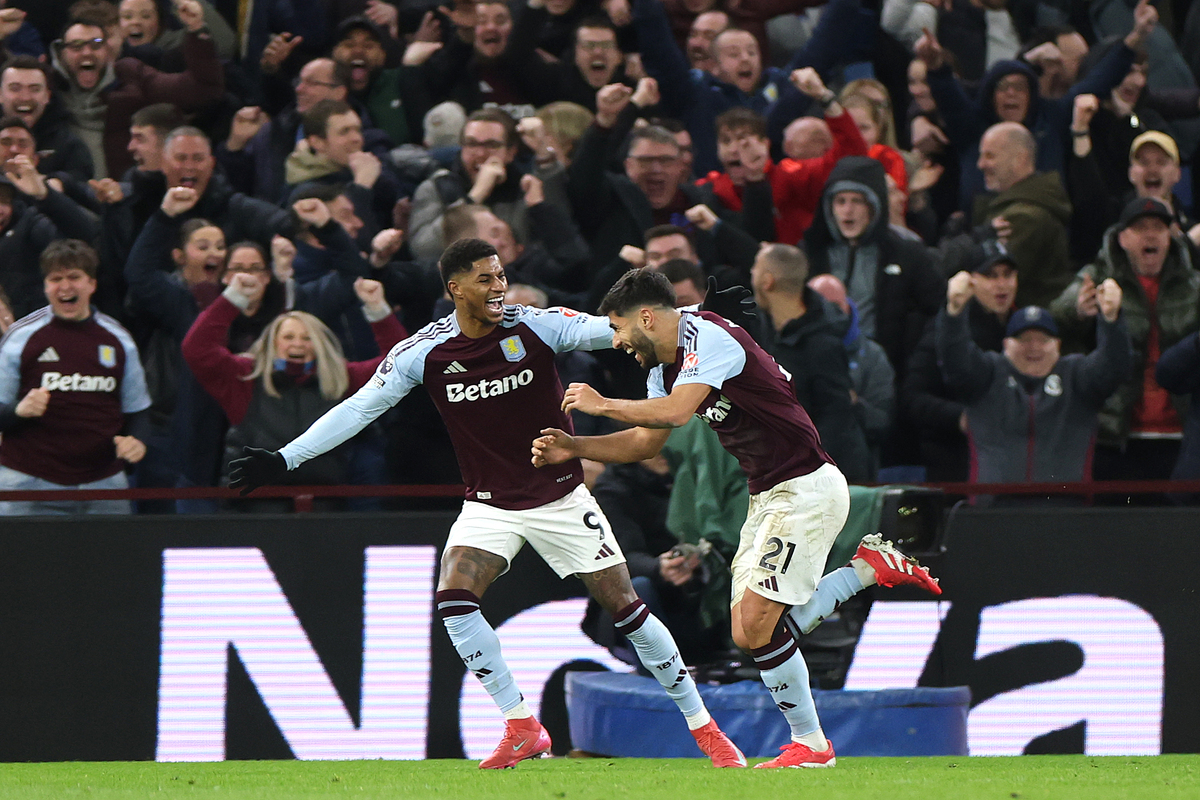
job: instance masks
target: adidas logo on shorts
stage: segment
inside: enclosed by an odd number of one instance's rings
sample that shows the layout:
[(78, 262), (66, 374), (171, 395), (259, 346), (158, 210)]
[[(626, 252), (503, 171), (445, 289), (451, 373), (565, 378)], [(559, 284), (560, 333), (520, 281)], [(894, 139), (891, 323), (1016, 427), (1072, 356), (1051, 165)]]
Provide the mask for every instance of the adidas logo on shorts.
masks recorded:
[(614, 552), (608, 544), (603, 544), (594, 560), (601, 560), (605, 558), (613, 556)]
[(775, 576), (771, 576), (757, 584), (759, 587), (767, 589), (771, 591), (778, 591), (778, 584)]

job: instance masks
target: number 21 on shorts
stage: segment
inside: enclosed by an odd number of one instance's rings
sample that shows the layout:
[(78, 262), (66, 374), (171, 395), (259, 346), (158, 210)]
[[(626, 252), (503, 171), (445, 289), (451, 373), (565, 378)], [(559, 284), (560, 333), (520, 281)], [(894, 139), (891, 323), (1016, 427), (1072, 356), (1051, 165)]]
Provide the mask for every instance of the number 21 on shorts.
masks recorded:
[[(766, 545), (767, 550), (760, 560), (760, 567), (781, 574), (786, 574), (795, 552), (795, 544), (791, 542), (785, 542), (779, 537), (774, 537), (767, 538)], [(787, 553), (781, 566), (777, 566), (776, 562), (783, 552), (786, 546)]]

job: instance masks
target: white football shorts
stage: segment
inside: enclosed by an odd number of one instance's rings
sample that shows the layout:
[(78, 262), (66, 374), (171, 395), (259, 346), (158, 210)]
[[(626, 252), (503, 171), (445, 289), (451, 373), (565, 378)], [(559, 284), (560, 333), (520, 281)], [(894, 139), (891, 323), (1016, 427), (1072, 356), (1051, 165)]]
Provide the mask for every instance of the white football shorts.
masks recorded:
[(460, 514), (450, 529), (445, 548), (458, 546), (476, 548), (505, 558), (509, 564), (527, 541), (549, 566), (562, 578), (572, 575), (593, 573), (626, 562), (623, 553), (602, 510), (585, 485), (581, 485), (563, 498), (535, 508), (522, 510), (507, 510), (475, 501), (465, 501)]
[(785, 481), (763, 492), (750, 495), (747, 519), (741, 529), (739, 547), (732, 564), (732, 604), (737, 605), (747, 588), (765, 598), (787, 605), (802, 605), (810, 599), (822, 575), (830, 549), (846, 521), (849, 510), (849, 496), (846, 479), (835, 465), (826, 464), (809, 474)]

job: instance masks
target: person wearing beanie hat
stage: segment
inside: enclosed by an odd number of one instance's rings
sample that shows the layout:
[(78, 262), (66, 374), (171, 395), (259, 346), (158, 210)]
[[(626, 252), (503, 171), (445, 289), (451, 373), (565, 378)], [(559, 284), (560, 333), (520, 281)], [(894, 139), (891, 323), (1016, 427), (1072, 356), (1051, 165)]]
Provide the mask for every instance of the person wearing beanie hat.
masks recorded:
[(1121, 317), (1122, 291), (1115, 280), (1105, 280), (1097, 290), (1097, 346), (1090, 355), (1074, 354), (1062, 356), (1057, 324), (1048, 310), (1031, 305), (1012, 312), (1006, 327), (1002, 353), (984, 352), (971, 339), (965, 308), (976, 292), (974, 276), (962, 271), (949, 280), (946, 303), (935, 320), (936, 351), (947, 382), (965, 405), (964, 429), (970, 442), (970, 480), (982, 483), (1001, 482), (1088, 481), (1099, 409), (1130, 369), (1131, 355), (1128, 335)]
[(1173, 231), (1174, 216), (1165, 204), (1155, 198), (1136, 198), (1126, 203), (1117, 223), (1106, 232), (1103, 245), (1093, 262), (1082, 269), (1051, 307), (1069, 350), (1087, 346), (1097, 312), (1097, 286), (1113, 280), (1123, 290), (1122, 316), (1126, 320), (1135, 354), (1132, 371), (1123, 378), (1119, 388), (1108, 400), (1101, 413), (1095, 472), (1097, 479), (1167, 479), (1178, 452), (1184, 409), (1182, 398), (1174, 398), (1159, 386), (1153, 376), (1160, 353), (1200, 329), (1200, 282), (1186, 238)]
[[(926, 479), (932, 481), (966, 481), (969, 475), (969, 453), (966, 435), (966, 407), (943, 377), (936, 350), (934, 325), (930, 325), (911, 356), (903, 386), (898, 393), (902, 424), (915, 429), (920, 442), (920, 463), (926, 467)], [(1017, 270), (1010, 257), (997, 242), (990, 242), (974, 249), (968, 273), (973, 291), (964, 311), (971, 339), (982, 352), (1002, 352), (1008, 322), (1013, 313), (1018, 286)]]
[[(336, 64), (346, 71), (348, 96), (369, 111), (371, 125), (385, 132), (393, 146), (420, 142), (423, 116), (434, 104), (424, 78), (422, 65), (439, 47), (431, 43), (415, 41), (400, 53), (400, 45), (389, 33), (366, 16), (352, 16), (342, 21), (336, 30), (331, 55)], [(399, 67), (387, 68), (388, 63), (401, 62)]]

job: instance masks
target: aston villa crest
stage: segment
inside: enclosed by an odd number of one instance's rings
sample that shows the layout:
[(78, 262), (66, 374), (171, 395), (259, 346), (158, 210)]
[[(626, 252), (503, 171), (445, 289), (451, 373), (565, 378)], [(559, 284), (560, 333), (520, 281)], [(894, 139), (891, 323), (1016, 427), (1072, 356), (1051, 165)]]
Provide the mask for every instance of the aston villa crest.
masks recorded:
[(521, 339), (517, 334), (504, 339), (499, 343), (505, 358), (510, 362), (518, 362), (526, 356), (527, 352), (525, 347)]

